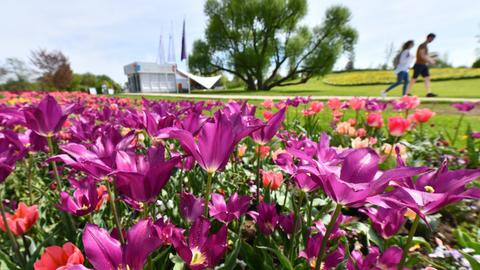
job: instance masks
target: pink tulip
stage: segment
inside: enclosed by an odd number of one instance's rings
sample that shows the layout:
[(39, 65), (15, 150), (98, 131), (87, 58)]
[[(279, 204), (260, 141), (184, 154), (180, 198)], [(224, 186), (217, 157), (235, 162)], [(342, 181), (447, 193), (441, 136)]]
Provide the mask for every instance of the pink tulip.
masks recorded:
[(266, 100), (260, 104), (264, 107), (264, 108), (268, 110), (272, 109), (274, 105), (273, 100), (269, 99)]
[(412, 115), (414, 115), (414, 119), (416, 122), (423, 123), (428, 122), (430, 118), (434, 116), (435, 114), (434, 112), (427, 108), (423, 109), (417, 109), (415, 113)]
[(333, 99), (329, 99), (327, 103), (328, 107), (332, 110), (336, 110), (340, 109), (342, 104), (341, 103), (339, 99), (337, 98), (331, 98)]
[(407, 130), (408, 130), (410, 123), (408, 120), (400, 116), (397, 116), (389, 118), (388, 123), (389, 131), (392, 136), (394, 136), (398, 137), (404, 135)]
[(324, 104), (322, 102), (318, 101), (313, 101), (310, 106), (310, 110), (316, 113), (318, 113), (322, 111), (324, 106)]
[(363, 109), (365, 106), (365, 100), (361, 98), (356, 97), (352, 97), (354, 98), (350, 99), (349, 104), (350, 108), (354, 109), (352, 110), (358, 110), (356, 111)]
[(380, 128), (382, 127), (384, 122), (382, 116), (382, 114), (380, 113), (372, 112), (374, 113), (369, 113), (367, 117), (367, 122), (368, 126), (376, 128)]

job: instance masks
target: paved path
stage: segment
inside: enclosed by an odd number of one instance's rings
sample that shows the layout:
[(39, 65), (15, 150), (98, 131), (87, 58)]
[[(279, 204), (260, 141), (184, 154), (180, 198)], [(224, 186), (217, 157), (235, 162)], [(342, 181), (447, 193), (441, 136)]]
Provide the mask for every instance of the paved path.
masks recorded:
[[(137, 95), (149, 96), (162, 97), (185, 98), (191, 98), (214, 99), (224, 99), (247, 100), (264, 100), (268, 99), (275, 100), (282, 100), (292, 98), (296, 96), (274, 96), (252, 95), (233, 95), (211, 94), (188, 94), (166, 93), (126, 93), (123, 95), (132, 95), (139, 96)], [(480, 102), (480, 98), (456, 98), (440, 97), (432, 98), (420, 97), (421, 101), (426, 102), (464, 102), (462, 101)], [(327, 100), (335, 97), (342, 100), (346, 100), (352, 98), (352, 96), (310, 96), (314, 100)], [(386, 100), (391, 100), (398, 99), (398, 97), (387, 97)], [(365, 96), (365, 98), (375, 98), (373, 97), (369, 97)]]

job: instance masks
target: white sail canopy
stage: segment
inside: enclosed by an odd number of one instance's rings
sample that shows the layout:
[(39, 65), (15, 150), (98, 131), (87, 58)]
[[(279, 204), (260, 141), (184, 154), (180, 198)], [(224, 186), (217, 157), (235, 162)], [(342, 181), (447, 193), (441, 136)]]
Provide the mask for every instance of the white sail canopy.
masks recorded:
[(192, 74), (186, 71), (181, 70), (177, 68), (177, 73), (194, 81), (207, 89), (210, 89), (220, 80), (221, 76), (221, 75), (214, 76), (210, 77), (203, 77)]

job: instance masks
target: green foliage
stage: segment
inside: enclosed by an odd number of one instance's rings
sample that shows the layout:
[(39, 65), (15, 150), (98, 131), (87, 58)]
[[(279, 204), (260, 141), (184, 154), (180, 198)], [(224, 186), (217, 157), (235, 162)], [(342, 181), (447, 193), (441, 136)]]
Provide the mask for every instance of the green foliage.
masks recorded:
[(480, 68), (480, 58), (478, 59), (473, 63), (472, 68)]
[[(358, 35), (356, 31), (349, 24), (352, 15), (347, 8), (340, 6), (335, 6), (328, 9), (322, 24), (311, 29), (299, 24), (307, 12), (307, 0), (207, 0), (204, 10), (209, 19), (205, 33), (206, 40), (197, 40), (194, 44), (192, 53), (189, 59), (190, 70), (206, 75), (222, 71), (228, 72), (234, 75), (239, 79), (251, 90), (268, 90), (276, 86), (296, 84), (303, 84), (314, 76), (323, 75), (329, 72), (341, 54), (346, 51), (352, 51)], [(286, 74), (279, 74), (286, 68)], [(291, 82), (296, 78), (302, 78), (298, 81)]]

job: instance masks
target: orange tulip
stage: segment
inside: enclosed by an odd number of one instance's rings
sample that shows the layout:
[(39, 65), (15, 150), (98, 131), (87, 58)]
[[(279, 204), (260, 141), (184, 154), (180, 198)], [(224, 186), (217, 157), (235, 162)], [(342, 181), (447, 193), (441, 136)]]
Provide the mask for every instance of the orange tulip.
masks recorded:
[(67, 242), (62, 247), (58, 246), (51, 246), (46, 248), (40, 259), (35, 262), (34, 267), (35, 270), (61, 270), (67, 267), (77, 265), (82, 265), (84, 262), (84, 257), (81, 252), (73, 243)]
[[(21, 236), (30, 230), (33, 225), (35, 224), (39, 217), (39, 213), (36, 205), (28, 207), (25, 203), (21, 202), (13, 215), (6, 213), (6, 217), (8, 225), (13, 234), (17, 236)], [(5, 233), (6, 229), (4, 222), (4, 220), (0, 217), (0, 227)]]
[(283, 176), (282, 173), (278, 172), (270, 171), (262, 171), (262, 180), (264, 187), (270, 186), (270, 190), (277, 190), (281, 185), (283, 180)]

